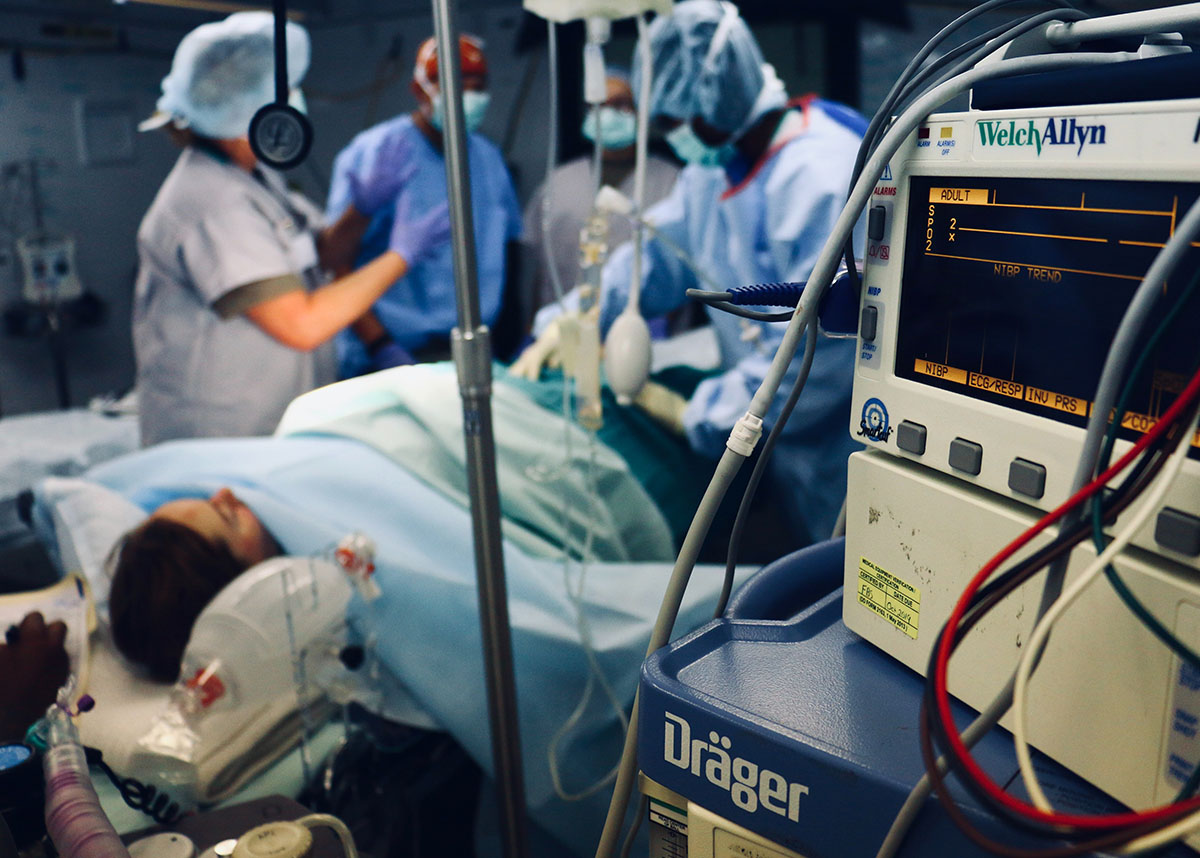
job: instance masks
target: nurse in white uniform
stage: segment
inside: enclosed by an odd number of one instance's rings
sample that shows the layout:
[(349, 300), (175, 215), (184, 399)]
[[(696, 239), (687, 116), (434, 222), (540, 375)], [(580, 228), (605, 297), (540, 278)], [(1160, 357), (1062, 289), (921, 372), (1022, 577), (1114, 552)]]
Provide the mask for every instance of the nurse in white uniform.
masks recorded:
[[(258, 108), (274, 99), (273, 20), (269, 13), (246, 12), (194, 29), (179, 44), (155, 114), (142, 129), (166, 126), (184, 149), (144, 218), (138, 232), (139, 266), (132, 316), (142, 441), (146, 446), (174, 438), (269, 435), (291, 399), (336, 378), (330, 338), (365, 312), (396, 279), (450, 237), (446, 206), (423, 212), (399, 212), (386, 251), (352, 274), (326, 284), (324, 274), (358, 246), (363, 218), (348, 216), (325, 228), (320, 211), (300, 195), (288, 190), (280, 174), (258, 163), (247, 141), (248, 123)], [(302, 26), (287, 24), (289, 82), (294, 89), (308, 67), (309, 41)], [(403, 171), (387, 176), (385, 192), (398, 194), (409, 177)]]

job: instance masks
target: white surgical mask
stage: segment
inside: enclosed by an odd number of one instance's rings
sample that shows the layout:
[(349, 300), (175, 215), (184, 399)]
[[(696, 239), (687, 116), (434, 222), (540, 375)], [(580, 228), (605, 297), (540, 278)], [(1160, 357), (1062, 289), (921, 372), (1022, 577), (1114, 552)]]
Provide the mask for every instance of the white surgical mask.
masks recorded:
[[(464, 90), (462, 94), (464, 119), (467, 132), (474, 132), (481, 126), (490, 102), (490, 93), (471, 90)], [(431, 119), (432, 125), (440, 131), (444, 129), (443, 102), (439, 93), (435, 92), (432, 96), (433, 112)]]
[[(582, 133), (589, 141), (596, 142), (598, 135), (603, 147), (614, 149), (624, 149), (634, 144), (636, 137), (636, 116), (632, 112), (602, 105), (599, 110), (598, 124), (595, 111), (589, 111), (583, 122)], [(597, 135), (597, 123), (600, 129)]]
[(736, 147), (729, 141), (715, 148), (703, 142), (692, 129), (688, 122), (681, 124), (664, 137), (678, 157), (686, 163), (710, 167), (725, 167), (737, 154)]

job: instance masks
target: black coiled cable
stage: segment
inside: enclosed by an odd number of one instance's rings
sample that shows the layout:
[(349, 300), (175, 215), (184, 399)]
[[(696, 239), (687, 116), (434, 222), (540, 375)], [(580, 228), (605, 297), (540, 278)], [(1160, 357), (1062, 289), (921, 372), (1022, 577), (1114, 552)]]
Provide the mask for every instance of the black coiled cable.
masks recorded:
[(104, 762), (101, 751), (87, 746), (85, 750), (89, 765), (99, 767), (118, 790), (122, 798), (128, 806), (151, 817), (155, 822), (164, 825), (174, 825), (183, 815), (178, 804), (170, 800), (169, 796), (151, 784), (145, 784), (130, 777), (122, 777), (115, 772)]

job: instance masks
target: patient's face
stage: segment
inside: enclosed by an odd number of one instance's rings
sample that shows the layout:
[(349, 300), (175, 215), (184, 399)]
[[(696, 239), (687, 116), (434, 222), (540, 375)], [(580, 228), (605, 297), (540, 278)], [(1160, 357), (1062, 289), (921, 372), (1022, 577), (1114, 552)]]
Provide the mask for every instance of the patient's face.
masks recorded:
[(227, 488), (223, 488), (207, 500), (197, 499), (182, 499), (166, 503), (153, 513), (152, 517), (170, 520), (190, 528), (209, 540), (226, 546), (237, 560), (247, 568), (277, 554), (280, 550), (274, 539), (249, 508)]

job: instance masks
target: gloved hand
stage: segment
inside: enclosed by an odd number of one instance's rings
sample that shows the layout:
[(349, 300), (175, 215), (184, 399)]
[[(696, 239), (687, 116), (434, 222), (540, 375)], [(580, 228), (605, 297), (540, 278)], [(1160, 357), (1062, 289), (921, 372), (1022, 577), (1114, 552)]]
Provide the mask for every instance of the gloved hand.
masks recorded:
[(377, 371), (416, 363), (415, 357), (404, 348), (389, 337), (384, 342), (368, 350), (372, 371)]
[(676, 392), (654, 381), (647, 381), (633, 402), (656, 421), (675, 434), (682, 436), (684, 432), (683, 416), (687, 405), (687, 400)]
[(410, 269), (448, 242), (451, 234), (448, 207), (447, 203), (442, 203), (430, 211), (414, 216), (411, 210), (411, 205), (403, 204), (397, 210), (389, 242), (389, 249), (403, 257)]
[(537, 381), (540, 377), (543, 368), (555, 368), (561, 365), (561, 353), (562, 327), (565, 316), (560, 316), (552, 321), (543, 331), (513, 362), (508, 369), (509, 374), (532, 381)]
[(393, 136), (384, 140), (374, 154), (373, 159), (360, 171), (351, 171), (348, 176), (351, 202), (358, 211), (369, 217), (395, 201), (403, 187), (412, 179), (418, 168), (418, 162), (413, 156), (413, 139), (408, 136)]
[(523, 351), (509, 368), (509, 373), (536, 382), (544, 368), (555, 368), (565, 365), (565, 372), (570, 373), (574, 371), (574, 360), (579, 347), (581, 323), (585, 320), (594, 324), (598, 322), (600, 310), (598, 302), (586, 314), (581, 314), (577, 309), (569, 310), (551, 321), (536, 340)]

